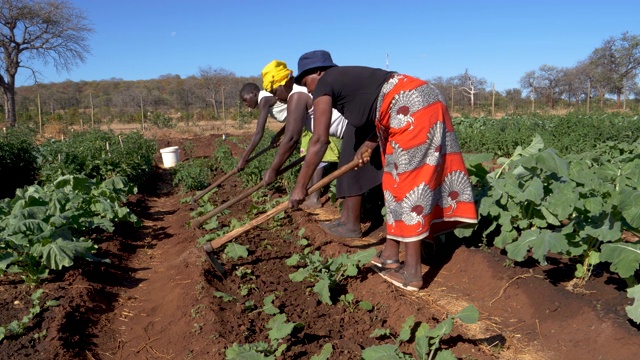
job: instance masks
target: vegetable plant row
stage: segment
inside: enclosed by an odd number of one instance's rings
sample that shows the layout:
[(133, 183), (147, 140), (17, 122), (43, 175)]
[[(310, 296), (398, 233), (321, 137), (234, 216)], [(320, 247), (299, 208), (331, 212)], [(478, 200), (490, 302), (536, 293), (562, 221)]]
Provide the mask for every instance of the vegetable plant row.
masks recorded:
[(96, 260), (92, 254), (97, 246), (85, 236), (97, 229), (108, 232), (113, 231), (115, 222), (139, 222), (136, 216), (128, 209), (122, 205), (128, 196), (137, 192), (137, 185), (142, 184), (151, 171), (157, 145), (137, 132), (117, 137), (113, 132), (91, 131), (77, 133), (63, 141), (48, 140), (33, 150), (37, 158), (39, 171), (39, 183), (17, 189), (14, 197), (0, 200), (0, 273), (20, 273), (28, 283), (36, 283), (48, 275), (49, 269), (58, 270), (72, 265), (76, 257)]
[(490, 162), (493, 156), (489, 154), (467, 155), (467, 164), (470, 175), (476, 185), (476, 202), (479, 208), (480, 221), (475, 229), (463, 229), (455, 231), (457, 235), (463, 237), (480, 232), (486, 242), (506, 251), (509, 258), (519, 262), (531, 256), (544, 265), (550, 253), (577, 260), (574, 285), (579, 287), (585, 284), (595, 266), (602, 262), (610, 262), (610, 269), (628, 282), (628, 296), (634, 299), (634, 304), (626, 308), (627, 314), (634, 321), (640, 324), (640, 287), (634, 274), (640, 267), (640, 243), (629, 243), (622, 240), (623, 230), (637, 234), (640, 227), (640, 140), (633, 143), (605, 142), (595, 147), (592, 151), (561, 157), (552, 149), (545, 149), (541, 136), (536, 136), (527, 148), (518, 147), (510, 158), (499, 158), (492, 172), (481, 164)]

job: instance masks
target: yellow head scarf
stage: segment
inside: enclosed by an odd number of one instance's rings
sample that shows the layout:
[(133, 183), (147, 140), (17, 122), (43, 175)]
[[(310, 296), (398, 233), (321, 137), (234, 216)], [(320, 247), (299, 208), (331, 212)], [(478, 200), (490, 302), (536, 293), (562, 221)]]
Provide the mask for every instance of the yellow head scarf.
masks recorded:
[(277, 60), (273, 60), (262, 69), (263, 88), (267, 91), (270, 92), (279, 86), (284, 85), (291, 75), (293, 70), (288, 69), (286, 63), (282, 61)]

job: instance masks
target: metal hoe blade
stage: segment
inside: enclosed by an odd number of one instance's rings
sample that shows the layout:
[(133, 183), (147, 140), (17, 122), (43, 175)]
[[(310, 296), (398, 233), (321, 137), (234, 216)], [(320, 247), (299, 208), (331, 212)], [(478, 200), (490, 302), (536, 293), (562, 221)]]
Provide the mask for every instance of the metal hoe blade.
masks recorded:
[(208, 259), (215, 269), (219, 272), (222, 277), (226, 277), (226, 272), (224, 267), (218, 260), (215, 256), (213, 252), (213, 249), (209, 243), (205, 243), (203, 247), (204, 252)]

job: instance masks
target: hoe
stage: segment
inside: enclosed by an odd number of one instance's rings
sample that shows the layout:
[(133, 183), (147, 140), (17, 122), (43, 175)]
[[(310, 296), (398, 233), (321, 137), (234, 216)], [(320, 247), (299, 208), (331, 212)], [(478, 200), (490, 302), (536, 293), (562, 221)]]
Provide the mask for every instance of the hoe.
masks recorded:
[[(217, 271), (223, 276), (225, 275), (225, 270), (223, 265), (218, 261), (213, 252), (218, 248), (254, 227), (259, 225), (286, 210), (289, 206), (289, 202), (285, 201), (276, 207), (261, 215), (251, 221), (247, 224), (230, 232), (227, 234), (212, 241), (208, 242), (203, 245), (203, 249), (209, 260)], [(332, 173), (323, 178), (307, 190), (307, 195), (314, 193), (349, 171), (358, 167), (359, 161), (356, 158), (349, 163), (344, 165)]]

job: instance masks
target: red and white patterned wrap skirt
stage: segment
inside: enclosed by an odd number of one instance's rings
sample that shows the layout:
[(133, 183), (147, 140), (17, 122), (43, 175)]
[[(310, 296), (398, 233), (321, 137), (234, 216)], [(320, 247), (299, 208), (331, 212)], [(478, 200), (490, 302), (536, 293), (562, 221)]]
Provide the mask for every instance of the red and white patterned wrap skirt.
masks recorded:
[(384, 169), (382, 184), (385, 198), (387, 238), (408, 242), (429, 238), (463, 225), (477, 222), (477, 214), (470, 182), (448, 110), (440, 93), (436, 88), (424, 81), (405, 75), (395, 74), (383, 87), (378, 99), (376, 126), (383, 158)]

